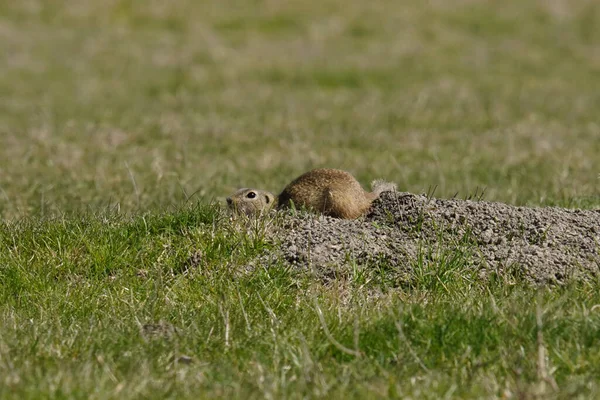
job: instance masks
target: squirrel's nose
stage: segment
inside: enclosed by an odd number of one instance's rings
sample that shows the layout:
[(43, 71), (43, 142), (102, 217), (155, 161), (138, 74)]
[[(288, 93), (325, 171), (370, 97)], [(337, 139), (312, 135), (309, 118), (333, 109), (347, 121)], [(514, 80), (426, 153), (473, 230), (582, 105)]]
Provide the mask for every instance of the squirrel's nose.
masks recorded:
[(229, 196), (227, 199), (226, 197), (227, 204), (231, 205), (232, 204), (232, 200)]

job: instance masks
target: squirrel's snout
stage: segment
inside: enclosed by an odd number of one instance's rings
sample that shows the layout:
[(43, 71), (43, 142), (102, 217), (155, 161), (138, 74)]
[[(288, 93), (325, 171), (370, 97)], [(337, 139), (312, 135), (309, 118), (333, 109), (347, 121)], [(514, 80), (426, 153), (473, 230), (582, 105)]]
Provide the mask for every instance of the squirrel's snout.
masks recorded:
[(231, 205), (233, 201), (232, 201), (231, 197), (228, 197), (227, 196), (226, 201), (228, 205)]

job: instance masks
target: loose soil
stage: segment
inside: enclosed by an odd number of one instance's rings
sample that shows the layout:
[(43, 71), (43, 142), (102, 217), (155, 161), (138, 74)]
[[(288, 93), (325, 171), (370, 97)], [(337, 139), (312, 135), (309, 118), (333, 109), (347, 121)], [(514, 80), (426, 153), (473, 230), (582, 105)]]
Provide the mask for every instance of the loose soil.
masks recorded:
[(368, 215), (358, 220), (343, 220), (303, 213), (284, 215), (276, 230), (272, 230), (277, 250), (253, 263), (280, 262), (299, 268), (308, 268), (325, 277), (339, 276), (358, 266), (372, 266), (390, 271), (400, 280), (409, 280), (416, 271), (423, 273), (435, 268), (461, 268), (482, 277), (499, 276), (519, 277), (538, 283), (561, 283), (574, 278), (597, 277), (600, 270), (600, 210), (576, 210), (556, 208), (540, 208), (518, 207), (500, 203), (472, 200), (440, 199), (400, 192), (384, 192), (374, 203)]

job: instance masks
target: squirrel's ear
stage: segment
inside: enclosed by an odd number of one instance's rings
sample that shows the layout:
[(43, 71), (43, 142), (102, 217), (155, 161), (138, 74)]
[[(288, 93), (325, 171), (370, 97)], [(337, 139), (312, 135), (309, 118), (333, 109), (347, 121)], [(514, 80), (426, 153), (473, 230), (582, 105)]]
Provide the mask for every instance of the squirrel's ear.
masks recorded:
[(265, 198), (266, 204), (269, 204), (271, 201), (271, 196), (269, 194), (265, 194)]

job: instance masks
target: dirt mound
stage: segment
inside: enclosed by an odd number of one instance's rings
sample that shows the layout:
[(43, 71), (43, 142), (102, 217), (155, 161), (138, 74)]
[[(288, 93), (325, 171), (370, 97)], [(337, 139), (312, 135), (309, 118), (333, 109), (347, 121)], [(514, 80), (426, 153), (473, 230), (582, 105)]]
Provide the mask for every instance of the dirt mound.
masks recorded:
[(499, 203), (481, 201), (433, 199), (425, 196), (396, 192), (385, 192), (374, 203), (370, 213), (362, 220), (342, 220), (306, 214), (285, 217), (277, 234), (278, 250), (269, 256), (270, 261), (277, 259), (298, 267), (309, 268), (321, 273), (346, 268), (354, 263), (384, 265), (402, 274), (409, 274), (416, 268), (426, 268), (443, 263), (454, 263), (458, 266), (476, 269), (481, 276), (492, 272), (518, 274), (534, 282), (561, 282), (570, 277), (597, 276), (600, 270), (600, 210), (574, 210), (555, 208), (539, 208), (517, 207)]

